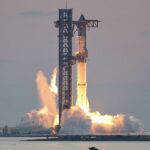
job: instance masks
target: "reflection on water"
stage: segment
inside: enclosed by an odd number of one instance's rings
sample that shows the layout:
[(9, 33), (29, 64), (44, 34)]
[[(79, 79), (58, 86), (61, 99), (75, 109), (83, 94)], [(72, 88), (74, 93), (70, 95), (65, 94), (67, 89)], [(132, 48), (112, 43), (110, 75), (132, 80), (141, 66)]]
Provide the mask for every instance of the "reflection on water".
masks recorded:
[(35, 142), (30, 142), (24, 141), (22, 140), (30, 139), (32, 138), (0, 138), (0, 150), (88, 150), (88, 148), (94, 146), (98, 148), (100, 150), (150, 150), (150, 142), (82, 142), (59, 142), (55, 141), (51, 142), (47, 141)]

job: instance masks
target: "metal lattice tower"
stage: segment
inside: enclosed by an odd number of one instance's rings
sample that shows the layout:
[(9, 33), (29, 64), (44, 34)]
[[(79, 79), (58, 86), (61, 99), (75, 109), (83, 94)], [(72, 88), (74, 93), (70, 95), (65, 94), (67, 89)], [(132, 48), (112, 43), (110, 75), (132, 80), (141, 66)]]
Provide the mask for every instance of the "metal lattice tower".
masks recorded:
[(69, 109), (71, 105), (72, 101), (72, 66), (70, 62), (71, 62), (72, 56), (72, 35), (73, 37), (72, 30), (72, 9), (59, 9), (59, 20), (55, 22), (55, 25), (58, 29), (59, 27), (59, 36), (58, 34), (59, 40), (59, 125), (61, 125), (61, 123), (62, 111), (65, 109)]

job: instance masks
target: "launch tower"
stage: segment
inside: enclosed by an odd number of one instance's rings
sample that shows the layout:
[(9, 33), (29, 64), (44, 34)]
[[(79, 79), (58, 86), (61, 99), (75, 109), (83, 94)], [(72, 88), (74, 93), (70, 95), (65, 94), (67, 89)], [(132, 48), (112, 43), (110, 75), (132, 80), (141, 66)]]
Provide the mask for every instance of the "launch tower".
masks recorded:
[(72, 23), (72, 9), (59, 9), (59, 20), (55, 22), (55, 26), (59, 28), (59, 36), (58, 34), (59, 40), (59, 101), (59, 126), (61, 123), (61, 118), (63, 109), (69, 109), (71, 105), (72, 101), (72, 67), (70, 61), (71, 63), (72, 55), (72, 38), (73, 34)]
[[(86, 59), (88, 56), (88, 52), (86, 46), (86, 32), (87, 28), (96, 27), (98, 27), (99, 20), (86, 20), (83, 14), (80, 16), (79, 20), (75, 21), (72, 20), (72, 9), (59, 9), (59, 20), (55, 21), (55, 26), (60, 29), (59, 30), (59, 36), (58, 34), (59, 40), (59, 99), (58, 97), (59, 105), (59, 125), (61, 125), (61, 122), (62, 112), (64, 109), (68, 109), (71, 107), (72, 103), (72, 65), (76, 63), (78, 64), (85, 63), (86, 63)], [(73, 35), (77, 32), (78, 32), (79, 44), (79, 48), (76, 55), (74, 57), (72, 54), (72, 39)], [(84, 81), (84, 83), (78, 83), (79, 89), (83, 90), (85, 89), (86, 91), (86, 73), (85, 76), (80, 71), (80, 76), (84, 76), (82, 78)]]

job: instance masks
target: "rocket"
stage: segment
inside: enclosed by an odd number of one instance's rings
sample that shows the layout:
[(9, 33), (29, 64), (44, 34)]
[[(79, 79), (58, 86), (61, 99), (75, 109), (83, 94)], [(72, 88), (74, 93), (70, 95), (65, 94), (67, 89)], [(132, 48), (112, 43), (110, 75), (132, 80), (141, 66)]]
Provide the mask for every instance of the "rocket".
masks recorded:
[(76, 59), (77, 63), (77, 99), (76, 104), (82, 108), (83, 110), (88, 111), (89, 109), (89, 104), (87, 96), (87, 62), (88, 52), (86, 46), (86, 21), (83, 15), (81, 15), (80, 19), (79, 19), (77, 27), (78, 27), (77, 45)]

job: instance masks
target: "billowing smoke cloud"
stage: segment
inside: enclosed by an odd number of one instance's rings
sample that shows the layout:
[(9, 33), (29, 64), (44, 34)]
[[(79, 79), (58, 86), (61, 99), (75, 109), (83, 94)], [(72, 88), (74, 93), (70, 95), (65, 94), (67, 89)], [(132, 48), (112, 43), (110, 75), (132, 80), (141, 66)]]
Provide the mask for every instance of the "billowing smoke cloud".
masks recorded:
[(91, 114), (88, 114), (83, 111), (80, 107), (74, 106), (69, 110), (65, 110), (63, 113), (62, 124), (61, 133), (72, 134), (82, 134), (95, 133), (93, 134), (100, 133), (139, 133), (143, 132), (142, 124), (140, 120), (137, 119), (133, 116), (128, 115), (120, 114), (114, 116), (108, 115), (103, 115), (99, 117), (102, 117), (104, 119), (109, 119), (109, 123), (108, 120), (106, 123), (103, 119), (104, 122), (98, 123), (100, 122), (94, 123), (92, 121)]
[(57, 114), (56, 101), (57, 92), (57, 88), (55, 84), (56, 81), (57, 69), (55, 68), (51, 77), (51, 82), (50, 86), (43, 72), (41, 71), (40, 70), (37, 74), (36, 80), (37, 88), (39, 96), (40, 104), (41, 102), (41, 107), (37, 110), (33, 110), (30, 112), (26, 113), (22, 119), (21, 120), (21, 124), (20, 122), (19, 127), (26, 128), (38, 127), (47, 128), (53, 127), (55, 119)]
[[(70, 134), (83, 134), (110, 133), (138, 133), (143, 132), (143, 129), (141, 121), (133, 116), (122, 114), (114, 115), (103, 115), (98, 112), (90, 112), (89, 108), (81, 106), (86, 106), (86, 102), (84, 105), (84, 103), (80, 106), (79, 104), (71, 107), (70, 109), (66, 110), (64, 110), (62, 116), (61, 133)], [(36, 81), (38, 93), (39, 95), (39, 99), (41, 103), (41, 107), (37, 110), (32, 110), (32, 111), (25, 114), (21, 121), (21, 122), (18, 127), (22, 128), (35, 129), (42, 129), (40, 128), (46, 129), (52, 127), (53, 127), (58, 124), (58, 111), (56, 105), (57, 92), (58, 90), (56, 84), (57, 69), (54, 69), (53, 73), (51, 77), (51, 81), (50, 86), (43, 72), (39, 71), (37, 74)]]
[(133, 116), (122, 114), (117, 114), (119, 115), (111, 116), (111, 118), (112, 124), (104, 125), (106, 124), (100, 123), (93, 123), (91, 129), (93, 133), (139, 133), (143, 132), (142, 123), (141, 121)]
[[(38, 90), (39, 92), (39, 97), (42, 104), (42, 108), (45, 109), (46, 109), (49, 119), (48, 118), (49, 122), (49, 125), (48, 126), (52, 127), (53, 125), (53, 121), (54, 123), (55, 116), (57, 112), (56, 106), (56, 102), (55, 99), (56, 95), (52, 89), (54, 88), (50, 86), (49, 85), (45, 76), (42, 71), (39, 71), (37, 75), (36, 81)], [(52, 82), (50, 83), (53, 83), (54, 73), (55, 75), (55, 69), (53, 74), (52, 75)]]
[(64, 110), (62, 120), (62, 125), (61, 132), (66, 134), (70, 134), (77, 133), (82, 134), (91, 133), (91, 128), (90, 130), (92, 123), (90, 117), (86, 115), (86, 114), (81, 108), (77, 106), (72, 106), (74, 107), (70, 107), (72, 108), (68, 110)]
[(49, 124), (48, 117), (47, 115), (40, 114), (38, 110), (34, 110), (30, 112), (25, 114), (23, 118), (22, 116), (21, 123), (20, 122), (19, 127), (26, 128), (33, 128), (37, 127), (42, 128), (46, 128), (48, 125)]

